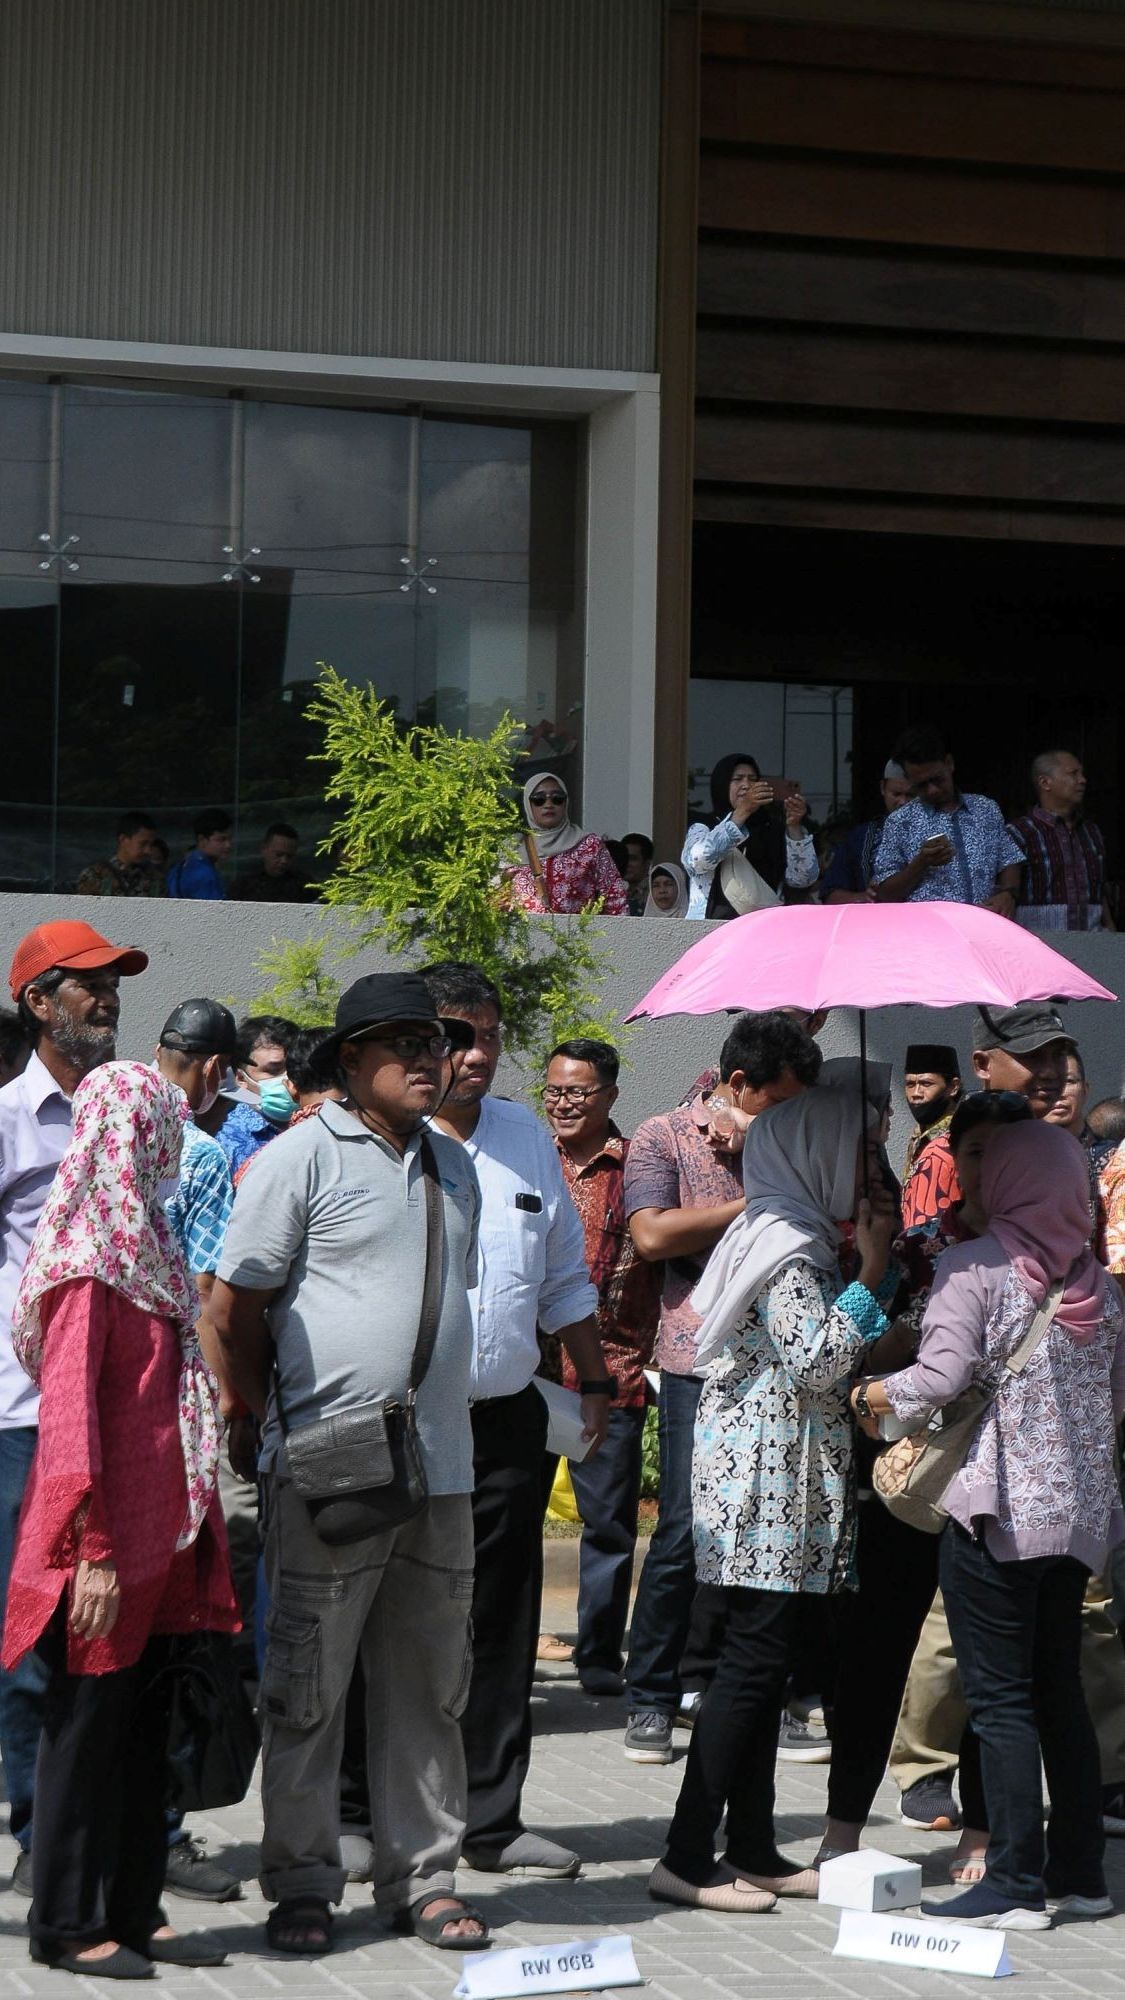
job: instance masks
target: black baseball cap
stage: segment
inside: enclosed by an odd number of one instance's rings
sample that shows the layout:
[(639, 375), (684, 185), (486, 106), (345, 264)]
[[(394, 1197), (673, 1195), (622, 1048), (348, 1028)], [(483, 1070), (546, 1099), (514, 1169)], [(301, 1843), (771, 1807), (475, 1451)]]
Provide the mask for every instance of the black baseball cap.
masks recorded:
[(1001, 1049), (1016, 1055), (1030, 1054), (1053, 1042), (1062, 1040), (1073, 1045), (1073, 1040), (1057, 1010), (1048, 1002), (1027, 1002), (1001, 1011), (980, 1006), (974, 1023), (973, 1046), (975, 1050)]
[(345, 991), (337, 1005), (333, 1032), (320, 1043), (315, 1052), (316, 1059), (334, 1057), (342, 1042), (389, 1023), (415, 1023), (421, 1026), (432, 1026), (436, 1021), (455, 1049), (468, 1049), (474, 1042), (474, 1030), (463, 1020), (438, 1016), (424, 978), (417, 974), (386, 973), (366, 975)]
[(236, 1049), (236, 1024), (232, 1012), (220, 1002), (207, 998), (193, 998), (180, 1003), (173, 1011), (160, 1032), (159, 1046), (189, 1054), (234, 1056)]

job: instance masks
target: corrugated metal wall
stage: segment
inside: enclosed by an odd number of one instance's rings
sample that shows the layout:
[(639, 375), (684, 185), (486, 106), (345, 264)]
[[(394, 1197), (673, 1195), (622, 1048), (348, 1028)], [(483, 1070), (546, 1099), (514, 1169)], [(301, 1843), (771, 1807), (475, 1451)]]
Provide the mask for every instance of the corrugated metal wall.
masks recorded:
[(661, 0), (46, 0), (4, 0), (0, 12), (0, 329), (8, 332), (497, 363), (648, 369), (654, 364)]

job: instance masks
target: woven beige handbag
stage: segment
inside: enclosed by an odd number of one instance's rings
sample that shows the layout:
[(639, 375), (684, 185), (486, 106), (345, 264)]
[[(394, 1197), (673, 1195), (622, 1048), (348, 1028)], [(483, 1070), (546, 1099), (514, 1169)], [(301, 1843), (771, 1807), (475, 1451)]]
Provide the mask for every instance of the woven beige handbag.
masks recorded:
[[(949, 1516), (941, 1503), (952, 1482), (964, 1464), (980, 1419), (1001, 1388), (1002, 1378), (993, 1389), (973, 1385), (938, 1412), (924, 1430), (891, 1443), (876, 1459), (873, 1471), (873, 1489), (890, 1511), (905, 1524), (929, 1533), (941, 1533)], [(1063, 1284), (1054, 1284), (1024, 1337), (1005, 1363), (1005, 1372), (1016, 1376), (1022, 1373), (1049, 1330), (1061, 1301)]]

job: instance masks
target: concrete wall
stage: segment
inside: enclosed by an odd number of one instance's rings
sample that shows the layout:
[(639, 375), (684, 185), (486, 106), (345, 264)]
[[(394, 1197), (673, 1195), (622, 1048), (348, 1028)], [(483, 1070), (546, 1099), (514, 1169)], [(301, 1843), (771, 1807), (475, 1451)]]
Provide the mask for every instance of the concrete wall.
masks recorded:
[[(18, 939), (37, 922), (80, 916), (117, 942), (140, 945), (151, 955), (147, 974), (124, 982), (119, 1053), (133, 1058), (150, 1054), (162, 1023), (178, 1000), (206, 992), (242, 1009), (263, 986), (254, 961), (273, 940), (348, 935), (346, 924), (323, 909), (241, 904), (174, 904), (155, 901), (0, 895), (0, 965), (7, 966)], [(674, 1104), (702, 1069), (716, 1058), (728, 1025), (722, 1015), (641, 1023), (630, 1034), (618, 1117), (629, 1132), (642, 1118)], [(614, 968), (605, 990), (608, 1001), (624, 1015), (702, 932), (679, 921), (606, 920), (605, 933)], [(872, 1058), (891, 1061), (900, 1075), (905, 1047), (911, 1040), (943, 1040), (956, 1045), (969, 1066), (971, 1008), (938, 1011), (895, 1007), (869, 1014), (869, 1052)], [(1124, 1018), (1119, 1005), (1080, 1003), (1069, 1008), (1068, 1024), (1081, 1046), (1092, 1086), (1092, 1099), (1121, 1092), (1125, 1080)], [(1059, 949), (1115, 992), (1125, 993), (1125, 937), (1103, 934), (1062, 939)], [(856, 1015), (844, 1010), (831, 1017), (820, 1039), (826, 1055), (855, 1054), (858, 1048)], [(899, 1093), (890, 1151), (897, 1161), (913, 1125)], [(531, 1079), (508, 1063), (497, 1086), (509, 1095), (527, 1097)], [(352, 961), (356, 977), (390, 962), (376, 951), (364, 951)]]

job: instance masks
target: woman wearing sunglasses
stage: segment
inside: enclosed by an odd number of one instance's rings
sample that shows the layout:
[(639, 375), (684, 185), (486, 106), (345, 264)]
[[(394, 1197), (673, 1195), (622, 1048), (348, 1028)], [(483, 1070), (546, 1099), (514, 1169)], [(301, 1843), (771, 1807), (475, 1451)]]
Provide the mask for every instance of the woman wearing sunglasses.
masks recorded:
[(526, 858), (502, 871), (510, 901), (530, 912), (576, 914), (591, 908), (600, 908), (607, 914), (628, 915), (628, 892), (602, 837), (586, 832), (569, 819), (569, 797), (565, 784), (552, 773), (539, 773), (525, 784), (523, 794), (526, 827), (521, 844)]

